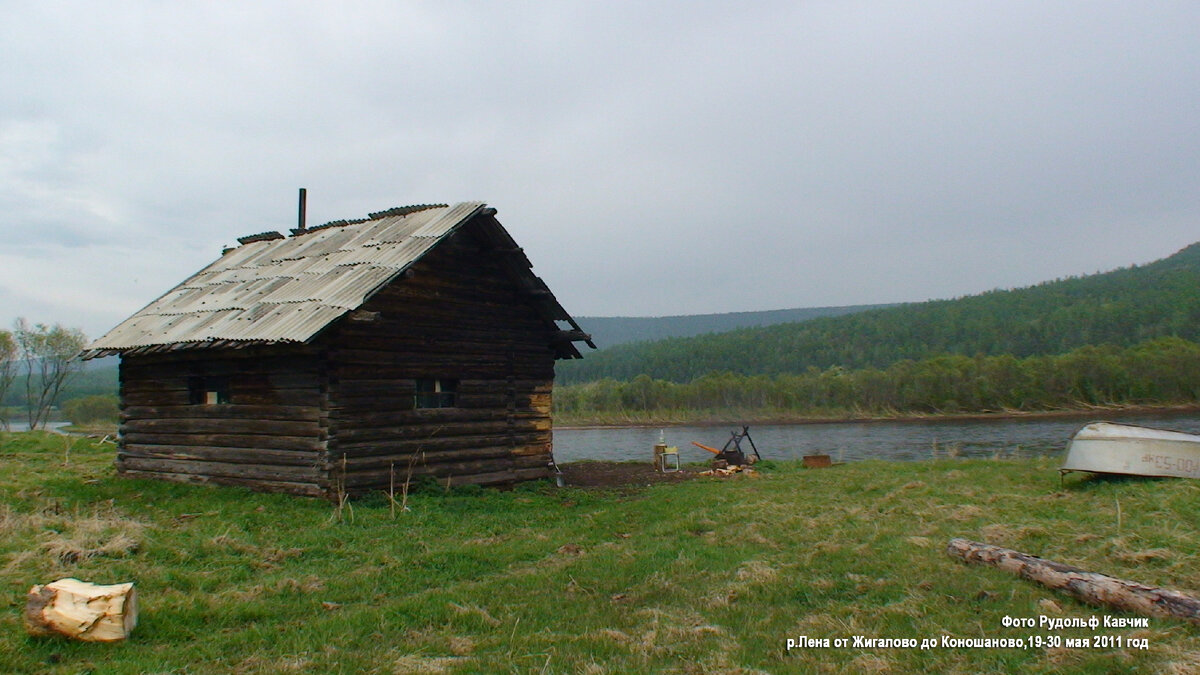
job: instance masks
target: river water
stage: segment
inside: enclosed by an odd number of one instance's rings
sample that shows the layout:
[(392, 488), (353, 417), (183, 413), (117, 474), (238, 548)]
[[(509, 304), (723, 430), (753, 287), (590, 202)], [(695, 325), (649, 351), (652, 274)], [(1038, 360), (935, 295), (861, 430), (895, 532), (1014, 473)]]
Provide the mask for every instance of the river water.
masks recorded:
[[(829, 454), (835, 462), (877, 459), (911, 461), (952, 456), (973, 457), (1062, 455), (1069, 439), (1082, 425), (1099, 419), (1200, 434), (1200, 414), (1192, 412), (1173, 414), (1118, 414), (1072, 418), (857, 422), (752, 426), (749, 432), (763, 459), (791, 460), (810, 454)], [(555, 460), (561, 463), (585, 460), (649, 461), (661, 431), (667, 444), (679, 447), (681, 462), (703, 462), (713, 455), (692, 445), (693, 440), (719, 449), (728, 441), (733, 430), (741, 431), (738, 424), (723, 426), (556, 428), (553, 433)], [(10, 431), (27, 430), (25, 423), (11, 422)], [(66, 425), (67, 421), (48, 424), (51, 431)], [(743, 440), (743, 451), (750, 452), (750, 445)]]
[[(23, 421), (10, 421), (7, 430), (13, 432), (20, 432), (27, 431), (29, 427), (28, 423)], [(52, 431), (56, 431), (70, 424), (70, 422), (64, 421), (58, 421), (56, 422), (51, 422), (45, 425), (45, 430)], [(0, 430), (4, 430), (1, 426)]]
[[(751, 426), (750, 435), (764, 459), (796, 459), (809, 454), (828, 454), (836, 461), (857, 461), (869, 459), (922, 460), (938, 457), (1061, 456), (1070, 437), (1084, 424), (1101, 419), (1200, 434), (1200, 415), (1193, 413), (1176, 414), (1132, 415), (1113, 414), (1078, 418), (884, 422), (770, 425)], [(584, 460), (651, 461), (652, 448), (660, 436), (660, 428), (615, 427), (554, 430), (554, 456), (561, 463)], [(668, 445), (678, 446), (683, 463), (706, 461), (713, 455), (690, 444), (695, 441), (720, 449), (740, 425), (725, 426), (687, 426), (665, 427), (661, 430)], [(743, 450), (749, 452), (749, 445), (743, 440)]]

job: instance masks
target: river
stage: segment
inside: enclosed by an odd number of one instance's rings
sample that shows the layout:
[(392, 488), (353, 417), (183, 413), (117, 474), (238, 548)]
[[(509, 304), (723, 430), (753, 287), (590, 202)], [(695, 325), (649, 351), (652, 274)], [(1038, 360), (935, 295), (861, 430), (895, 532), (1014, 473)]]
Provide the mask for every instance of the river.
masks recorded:
[[(23, 432), (29, 429), (28, 423), (24, 421), (14, 421), (10, 420), (7, 430), (11, 432)], [(46, 424), (44, 428), (49, 431), (56, 431), (70, 424), (68, 421), (57, 421)]]
[[(1200, 415), (1194, 412), (1178, 414), (1114, 414), (1068, 419), (1063, 418), (830, 423), (751, 426), (750, 435), (764, 459), (796, 459), (809, 454), (829, 454), (835, 462), (879, 459), (911, 461), (951, 456), (973, 457), (1061, 455), (1071, 435), (1085, 423), (1101, 419), (1200, 434)], [(554, 430), (554, 456), (559, 463), (585, 460), (650, 461), (654, 444), (659, 440), (660, 428), (611, 427)], [(665, 427), (661, 430), (668, 445), (678, 446), (683, 463), (709, 460), (713, 455), (692, 445), (692, 440), (720, 449), (739, 426), (685, 426)], [(749, 452), (749, 445), (743, 441), (743, 450)]]
[[(852, 422), (809, 424), (759, 425), (750, 427), (750, 435), (764, 459), (790, 460), (810, 454), (827, 454), (838, 462), (877, 459), (909, 461), (946, 457), (1044, 456), (1062, 454), (1071, 435), (1085, 423), (1099, 419), (1200, 434), (1200, 414), (1190, 412), (1170, 414), (1118, 414), (1072, 418), (1031, 418), (1018, 419)], [(612, 427), (590, 428), (557, 428), (553, 433), (555, 460), (561, 463), (585, 460), (650, 461), (652, 449), (662, 433), (668, 445), (678, 446), (683, 463), (708, 461), (713, 455), (692, 445), (692, 440), (720, 449), (729, 439), (732, 431), (741, 429), (736, 423), (724, 426)], [(25, 423), (11, 422), (10, 431), (27, 430)], [(53, 422), (47, 426), (54, 431), (68, 422)], [(750, 452), (749, 444), (743, 441), (743, 451)]]

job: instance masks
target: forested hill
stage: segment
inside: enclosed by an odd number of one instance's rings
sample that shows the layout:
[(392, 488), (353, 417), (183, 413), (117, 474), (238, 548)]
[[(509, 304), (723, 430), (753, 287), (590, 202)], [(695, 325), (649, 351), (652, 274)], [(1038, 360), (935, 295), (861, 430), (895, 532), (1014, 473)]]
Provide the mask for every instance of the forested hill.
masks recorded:
[(942, 354), (1031, 356), (1062, 353), (1087, 344), (1131, 345), (1158, 336), (1176, 336), (1200, 342), (1200, 242), (1157, 262), (1100, 274), (1057, 280), (1022, 289), (996, 291), (952, 300), (932, 301), (774, 326), (741, 329), (719, 334), (624, 345), (586, 354), (583, 360), (557, 364), (559, 383), (577, 383), (609, 377), (624, 380), (645, 374), (657, 379), (685, 382), (710, 372), (728, 371), (745, 375), (798, 373), (812, 367), (881, 368), (904, 359), (920, 359)]
[(893, 306), (889, 305), (857, 305), (851, 306), (804, 308), (713, 314), (652, 317), (577, 317), (577, 321), (585, 331), (592, 335), (594, 341), (600, 349), (631, 342), (660, 340), (675, 337), (687, 337), (710, 333), (725, 332), (739, 328), (791, 323), (827, 316), (836, 316)]

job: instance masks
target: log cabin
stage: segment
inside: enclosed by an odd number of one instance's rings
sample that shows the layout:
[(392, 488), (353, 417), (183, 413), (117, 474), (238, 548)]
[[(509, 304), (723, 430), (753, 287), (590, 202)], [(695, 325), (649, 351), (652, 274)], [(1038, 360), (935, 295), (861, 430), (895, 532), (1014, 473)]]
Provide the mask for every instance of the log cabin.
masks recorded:
[(399, 489), (403, 482), (429, 475), (448, 485), (500, 485), (548, 477), (553, 473), (551, 406), (555, 359), (581, 358), (576, 342), (595, 346), (532, 269), (528, 258), (484, 203), (402, 207), (307, 229), (302, 222), (287, 237), (275, 231), (243, 237), (221, 257), (97, 339), (82, 354), (84, 359), (119, 354), (121, 413), (116, 465), (120, 476), (230, 485), (336, 499), (379, 490)]

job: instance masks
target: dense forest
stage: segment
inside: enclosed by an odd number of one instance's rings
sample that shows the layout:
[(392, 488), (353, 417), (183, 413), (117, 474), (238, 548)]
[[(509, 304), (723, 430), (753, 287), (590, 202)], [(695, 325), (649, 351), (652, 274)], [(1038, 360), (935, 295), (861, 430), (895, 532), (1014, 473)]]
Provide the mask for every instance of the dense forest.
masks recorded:
[(746, 328), (719, 334), (622, 345), (586, 355), (583, 360), (558, 365), (558, 384), (574, 384), (604, 379), (631, 380), (643, 374), (652, 379), (683, 384), (717, 371), (746, 376), (800, 374), (837, 367), (850, 370), (887, 368), (903, 360), (920, 361), (944, 355), (1025, 357), (1060, 354), (1088, 345), (1132, 346), (1154, 338), (1171, 336), (1200, 341), (1200, 244), (1196, 244), (1157, 262), (1089, 276), (1057, 280), (1022, 289), (997, 291), (951, 300), (934, 301), (759, 328)]
[(822, 307), (691, 315), (679, 315), (656, 317), (576, 317), (578, 322), (591, 334), (596, 345), (603, 349), (630, 342), (641, 342), (730, 331), (740, 328), (792, 323), (828, 316), (838, 316), (881, 308), (890, 307), (895, 305), (857, 305)]

